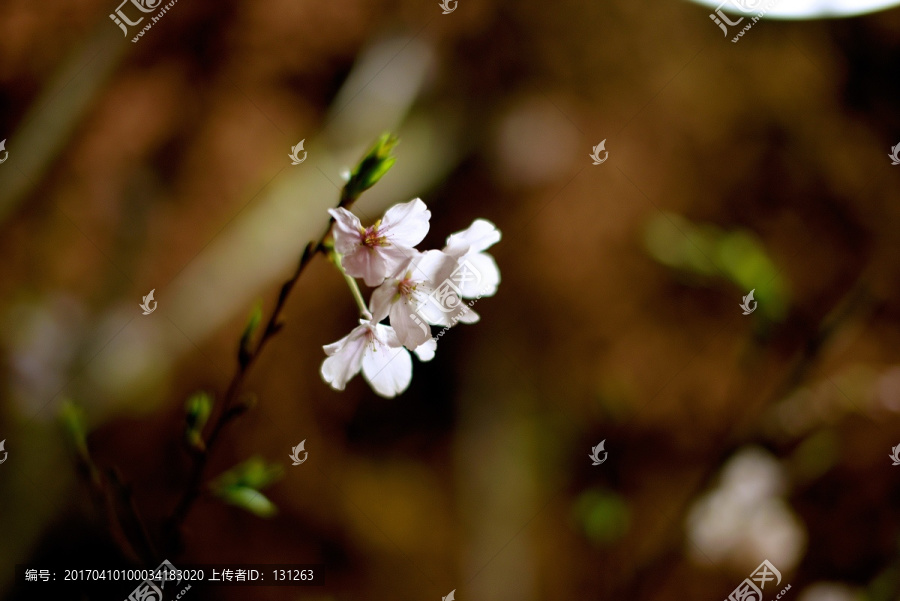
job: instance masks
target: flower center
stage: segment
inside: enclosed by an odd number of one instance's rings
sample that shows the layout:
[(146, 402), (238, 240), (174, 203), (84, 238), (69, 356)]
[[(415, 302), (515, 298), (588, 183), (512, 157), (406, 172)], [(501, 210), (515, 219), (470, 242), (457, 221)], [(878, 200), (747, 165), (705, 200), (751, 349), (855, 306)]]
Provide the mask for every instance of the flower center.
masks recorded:
[(365, 344), (372, 352), (377, 351), (376, 339), (375, 330), (369, 327), (366, 331), (365, 336), (366, 340)]
[(380, 220), (373, 225), (365, 229), (360, 228), (361, 243), (365, 247), (371, 249), (381, 246), (389, 246), (390, 244), (387, 240), (387, 238), (379, 233)]
[(400, 294), (406, 296), (410, 296), (414, 292), (416, 288), (416, 284), (408, 280), (402, 280), (398, 286), (398, 290)]
[(418, 284), (418, 282), (412, 280), (412, 274), (411, 271), (405, 274), (403, 279), (397, 282), (397, 299), (402, 296), (409, 298), (411, 298), (416, 291)]

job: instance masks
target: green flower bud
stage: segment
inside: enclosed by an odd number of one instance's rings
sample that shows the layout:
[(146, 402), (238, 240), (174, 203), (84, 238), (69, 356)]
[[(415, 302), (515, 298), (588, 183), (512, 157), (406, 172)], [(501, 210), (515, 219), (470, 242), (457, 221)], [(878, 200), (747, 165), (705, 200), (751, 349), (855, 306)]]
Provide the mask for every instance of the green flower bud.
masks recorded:
[(212, 396), (205, 392), (201, 391), (192, 395), (185, 404), (185, 414), (186, 426), (185, 433), (188, 444), (193, 448), (201, 451), (205, 451), (205, 444), (202, 436), (202, 432), (210, 416), (212, 408)]
[(339, 207), (347, 208), (366, 190), (370, 188), (384, 176), (393, 165), (397, 158), (391, 154), (394, 147), (398, 142), (398, 138), (389, 133), (383, 133), (351, 173), (349, 178), (342, 191)]
[(238, 354), (238, 360), (242, 368), (246, 367), (249, 362), (252, 355), (251, 345), (254, 335), (260, 324), (262, 319), (262, 308), (261, 303), (257, 302), (252, 311), (241, 337)]

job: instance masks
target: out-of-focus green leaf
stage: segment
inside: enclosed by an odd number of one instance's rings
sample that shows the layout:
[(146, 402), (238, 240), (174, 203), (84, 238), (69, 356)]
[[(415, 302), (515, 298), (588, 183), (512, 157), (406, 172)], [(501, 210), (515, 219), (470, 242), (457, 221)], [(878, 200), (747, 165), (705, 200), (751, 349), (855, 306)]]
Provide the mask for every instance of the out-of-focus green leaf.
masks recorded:
[(87, 432), (84, 421), (84, 409), (67, 398), (61, 405), (59, 417), (67, 436), (81, 459), (89, 461), (89, 455), (86, 442), (86, 436)]
[(839, 439), (831, 429), (824, 429), (809, 436), (795, 449), (790, 458), (790, 462), (795, 479), (801, 482), (810, 482), (820, 477), (835, 465), (839, 457)]
[(213, 400), (210, 394), (200, 391), (195, 393), (187, 400), (185, 408), (186, 429), (185, 431), (186, 439), (191, 446), (200, 450), (205, 450), (202, 433), (211, 413)]
[(575, 518), (580, 529), (588, 539), (597, 544), (606, 546), (614, 543), (627, 534), (630, 526), (630, 510), (624, 498), (613, 492), (603, 489), (590, 489), (580, 494), (576, 500), (574, 508)]
[(273, 516), (277, 513), (277, 507), (263, 494), (257, 490), (249, 487), (238, 486), (228, 488), (220, 492), (218, 495), (222, 500), (230, 504), (241, 508), (259, 517), (266, 518)]
[(277, 464), (267, 464), (261, 457), (252, 457), (222, 474), (213, 482), (212, 486), (224, 488), (235, 486), (244, 486), (257, 489), (262, 489), (280, 478), (283, 473), (283, 467)]
[(866, 596), (865, 601), (895, 601), (896, 597), (895, 594), (900, 585), (900, 571), (894, 567), (888, 567), (877, 575), (869, 584), (866, 590)]
[(228, 503), (242, 508), (261, 517), (268, 517), (275, 514), (278, 509), (259, 491), (281, 477), (284, 469), (279, 465), (275, 464), (268, 465), (261, 457), (253, 457), (223, 473), (210, 484), (211, 491), (218, 497)]
[(644, 232), (644, 245), (649, 255), (662, 264), (684, 274), (693, 276), (701, 281), (710, 280), (717, 276), (734, 284), (744, 295), (753, 289), (760, 313), (772, 321), (782, 321), (787, 313), (789, 297), (786, 283), (781, 276), (778, 268), (768, 255), (761, 241), (751, 232), (743, 230), (726, 231), (712, 224), (704, 223), (694, 223), (679, 215), (672, 213), (666, 213), (653, 217), (646, 225)]

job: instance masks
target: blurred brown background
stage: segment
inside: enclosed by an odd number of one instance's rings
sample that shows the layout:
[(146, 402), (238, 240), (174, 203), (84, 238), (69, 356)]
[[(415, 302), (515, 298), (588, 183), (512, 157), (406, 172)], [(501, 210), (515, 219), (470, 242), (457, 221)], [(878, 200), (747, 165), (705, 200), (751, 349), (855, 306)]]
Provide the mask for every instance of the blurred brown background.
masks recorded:
[[(844, 20), (757, 23), (736, 45), (722, 38), (705, 8), (674, 0), (573, 2), (463, 0), (446, 16), (436, 2), (180, 1), (135, 44), (109, 18), (116, 0), (6, 0), (0, 7), (0, 132), (10, 156), (0, 171), (0, 429), (9, 456), (0, 471), (0, 588), (9, 599), (37, 599), (39, 589), (13, 585), (12, 565), (80, 559), (101, 566), (137, 560), (108, 529), (58, 418), (67, 398), (83, 409), (89, 452), (99, 470), (116, 469), (160, 554), (178, 565), (229, 562), (326, 564), (325, 588), (191, 588), (189, 599), (438, 599), (454, 588), (459, 601), (723, 599), (766, 558), (781, 571), (787, 598), (803, 601), (900, 600), (900, 472), (887, 456), (900, 441), (900, 235), (900, 169), (885, 155), (900, 139), (900, 9)], [(184, 399), (201, 389), (221, 398), (235, 367), (235, 348), (254, 301), (268, 312), (306, 242), (319, 233), (336, 201), (342, 174), (384, 130), (398, 132), (397, 165), (358, 205), (358, 214), (375, 217), (394, 203), (420, 196), (433, 212), (426, 249), (481, 217), (498, 224), (504, 239), (491, 250), (504, 276), (497, 296), (477, 302), (482, 321), (444, 334), (434, 362), (415, 364), (411, 389), (393, 400), (381, 399), (358, 377), (340, 394), (320, 380), (321, 346), (344, 336), (356, 322), (356, 310), (339, 274), (320, 257), (304, 275), (286, 307), (286, 326), (267, 348), (245, 385), (258, 404), (226, 429), (206, 471), (210, 478), (255, 455), (285, 467), (283, 477), (264, 491), (279, 513), (264, 519), (205, 495), (187, 516), (182, 547), (167, 551), (160, 530), (189, 478), (182, 433)], [(304, 438), (310, 460), (293, 468), (286, 455)], [(303, 138), (309, 159), (294, 167), (286, 155)], [(153, 288), (160, 308), (144, 317), (137, 304)], [(745, 317), (737, 305), (752, 288), (760, 309)], [(588, 155), (605, 138), (610, 160), (595, 167)], [(587, 453), (603, 439), (609, 460), (593, 467)]]

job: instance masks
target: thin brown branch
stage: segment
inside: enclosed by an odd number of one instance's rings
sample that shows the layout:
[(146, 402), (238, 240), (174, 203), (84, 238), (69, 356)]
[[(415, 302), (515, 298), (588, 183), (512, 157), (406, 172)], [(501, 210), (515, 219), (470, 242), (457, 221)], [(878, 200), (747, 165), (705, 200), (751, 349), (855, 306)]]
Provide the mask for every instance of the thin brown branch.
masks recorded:
[(250, 352), (240, 358), (238, 365), (218, 409), (218, 415), (204, 443), (204, 450), (198, 451), (195, 455), (187, 486), (182, 496), (165, 525), (166, 540), (173, 546), (179, 546), (180, 540), (179, 530), (201, 492), (205, 472), (211, 452), (222, 431), (227, 424), (246, 412), (247, 406), (236, 403), (249, 370), (256, 361), (269, 340), (279, 332), (282, 326), (280, 321), (287, 299), (307, 266), (315, 255), (325, 250), (325, 244), (331, 230), (334, 219), (330, 219), (325, 230), (317, 242), (311, 242), (305, 247), (294, 273), (281, 287), (276, 304), (256, 344)]

